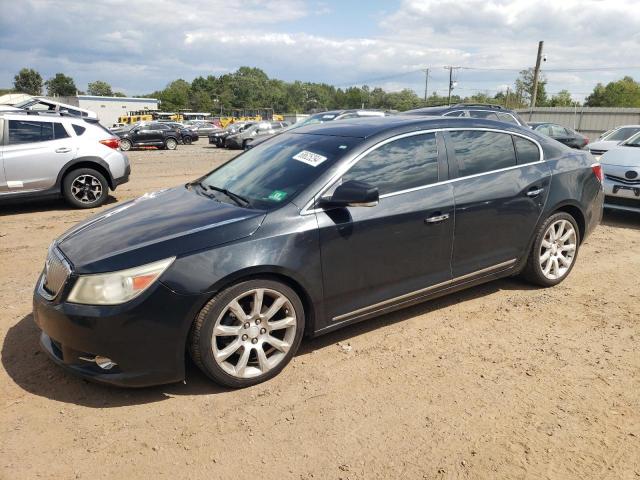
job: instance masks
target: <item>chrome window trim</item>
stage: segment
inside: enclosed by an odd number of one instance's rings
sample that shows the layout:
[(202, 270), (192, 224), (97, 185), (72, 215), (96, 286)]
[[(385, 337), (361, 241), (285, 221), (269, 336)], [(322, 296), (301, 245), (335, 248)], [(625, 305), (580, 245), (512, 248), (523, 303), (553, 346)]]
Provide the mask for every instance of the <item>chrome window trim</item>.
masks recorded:
[[(538, 147), (539, 153), (539, 161), (526, 163), (466, 176), (449, 179), (409, 189), (388, 193), (380, 196), (381, 199), (412, 192), (436, 186), (505, 171), (524, 167), (544, 162), (544, 158), (542, 146), (537, 140), (519, 132), (512, 132), (505, 130), (495, 128), (475, 127), (448, 127), (446, 128), (438, 128), (404, 133), (384, 140), (372, 146), (352, 159), (340, 168), (318, 192), (311, 200), (307, 202), (300, 212), (300, 215), (307, 215), (326, 211), (321, 208), (311, 209), (315, 199), (323, 195), (328, 190), (352, 167), (365, 156), (377, 149), (393, 141), (412, 136), (431, 133), (450, 131), (484, 131), (509, 134), (521, 137), (532, 142)], [(517, 159), (517, 152), (514, 144), (514, 150)]]
[(412, 301), (419, 298), (421, 294), (425, 294), (443, 287), (446, 287), (487, 274), (497, 272), (510, 267), (516, 264), (517, 259), (512, 259), (507, 261), (460, 276), (411, 292), (382, 301), (332, 318), (332, 322), (338, 322), (356, 319), (362, 316), (380, 311), (384, 311), (388, 307), (401, 304), (405, 301)]

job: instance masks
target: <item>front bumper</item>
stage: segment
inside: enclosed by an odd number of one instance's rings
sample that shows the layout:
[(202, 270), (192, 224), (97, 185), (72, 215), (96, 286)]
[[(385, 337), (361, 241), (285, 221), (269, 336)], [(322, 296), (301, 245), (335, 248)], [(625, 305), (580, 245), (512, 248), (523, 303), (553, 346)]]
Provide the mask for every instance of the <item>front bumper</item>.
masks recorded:
[[(43, 349), (56, 363), (72, 373), (97, 382), (126, 387), (142, 387), (180, 381), (184, 378), (184, 363), (186, 339), (192, 321), (203, 302), (198, 296), (178, 295), (160, 282), (139, 297), (122, 305), (108, 306), (83, 305), (47, 300), (40, 292), (39, 286), (34, 293), (33, 302), (34, 320), (42, 332), (40, 341)], [(96, 356), (107, 357), (118, 365), (108, 370), (104, 370), (91, 360)]]
[(618, 180), (614, 180), (605, 176), (603, 184), (605, 195), (604, 208), (636, 212), (640, 212), (640, 182), (633, 182)]

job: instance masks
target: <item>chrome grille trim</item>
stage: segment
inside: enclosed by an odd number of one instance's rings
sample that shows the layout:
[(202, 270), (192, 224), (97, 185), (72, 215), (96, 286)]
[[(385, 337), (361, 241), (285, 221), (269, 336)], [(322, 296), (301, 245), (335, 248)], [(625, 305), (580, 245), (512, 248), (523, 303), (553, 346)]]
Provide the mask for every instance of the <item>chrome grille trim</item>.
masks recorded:
[(49, 249), (42, 277), (40, 292), (46, 298), (50, 300), (54, 299), (61, 291), (69, 278), (71, 271), (71, 267), (62, 254), (53, 244)]
[(609, 180), (629, 185), (640, 185), (640, 178), (632, 180), (614, 175), (606, 174), (605, 173), (605, 178), (609, 179)]

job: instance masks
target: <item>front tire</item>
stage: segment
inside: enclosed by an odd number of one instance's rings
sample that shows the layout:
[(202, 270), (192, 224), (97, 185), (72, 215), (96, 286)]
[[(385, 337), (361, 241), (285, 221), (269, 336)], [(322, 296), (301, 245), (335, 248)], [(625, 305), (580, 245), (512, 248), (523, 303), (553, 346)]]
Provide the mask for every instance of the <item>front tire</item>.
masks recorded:
[(563, 211), (550, 216), (537, 230), (534, 242), (525, 267), (522, 273), (524, 278), (532, 283), (545, 287), (553, 286), (562, 282), (569, 274), (575, 264), (580, 244), (580, 235), (578, 226), (573, 216)]
[(192, 327), (189, 343), (189, 351), (194, 361), (204, 373), (216, 382), (227, 387), (242, 388), (260, 383), (274, 377), (287, 365), (298, 349), (304, 332), (305, 316), (301, 300), (293, 290), (283, 283), (267, 279), (256, 279), (239, 283), (221, 292), (208, 302), (200, 312)]
[(64, 177), (63, 184), (63, 195), (68, 203), (77, 208), (94, 208), (104, 204), (108, 196), (108, 192), (109, 186), (105, 177), (99, 172), (90, 168), (81, 168), (70, 172)]
[(190, 136), (187, 136), (183, 137), (183, 143), (184, 145), (188, 145), (192, 144), (192, 138)]
[(177, 147), (177, 142), (175, 139), (171, 138), (170, 138), (165, 141), (165, 149), (170, 150), (175, 150)]

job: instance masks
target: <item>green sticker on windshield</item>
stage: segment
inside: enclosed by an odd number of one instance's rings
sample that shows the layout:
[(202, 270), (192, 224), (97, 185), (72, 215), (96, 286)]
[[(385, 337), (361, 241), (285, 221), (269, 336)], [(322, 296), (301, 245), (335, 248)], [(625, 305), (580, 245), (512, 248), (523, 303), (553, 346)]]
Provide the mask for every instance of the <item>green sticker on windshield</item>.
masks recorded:
[(283, 200), (284, 200), (287, 195), (287, 193), (283, 191), (278, 190), (274, 190), (269, 196), (268, 198), (271, 200), (279, 202)]

